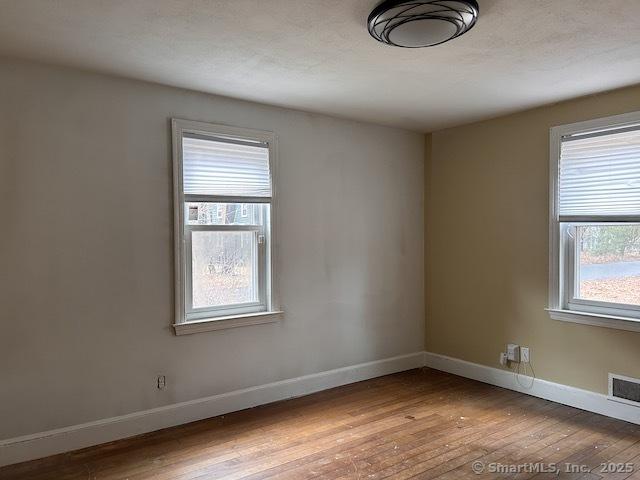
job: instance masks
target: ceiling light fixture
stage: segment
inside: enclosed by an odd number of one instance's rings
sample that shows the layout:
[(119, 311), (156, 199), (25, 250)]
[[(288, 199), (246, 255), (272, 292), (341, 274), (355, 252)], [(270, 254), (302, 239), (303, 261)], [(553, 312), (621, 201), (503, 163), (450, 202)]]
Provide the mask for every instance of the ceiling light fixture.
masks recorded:
[(372, 11), (368, 19), (368, 31), (376, 40), (389, 45), (408, 48), (417, 48), (437, 45), (453, 39), (465, 33), (475, 25), (479, 12), (478, 2), (474, 0), (425, 0), (421, 1), (401, 0), (385, 0)]

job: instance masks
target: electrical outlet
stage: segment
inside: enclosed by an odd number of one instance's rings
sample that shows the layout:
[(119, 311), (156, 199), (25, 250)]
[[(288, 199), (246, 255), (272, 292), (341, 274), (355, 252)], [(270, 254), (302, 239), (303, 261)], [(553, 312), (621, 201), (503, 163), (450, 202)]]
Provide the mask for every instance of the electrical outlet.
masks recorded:
[(157, 387), (159, 390), (163, 390), (166, 386), (166, 379), (165, 375), (161, 375), (157, 377)]
[(501, 352), (500, 354), (499, 361), (500, 365), (505, 366), (507, 365), (507, 355), (505, 352)]
[(513, 362), (518, 363), (520, 362), (520, 346), (516, 344), (508, 344), (507, 347), (507, 358), (508, 360)]
[(520, 351), (521, 355), (521, 361), (524, 363), (529, 363), (530, 361), (530, 351), (529, 347), (521, 347)]

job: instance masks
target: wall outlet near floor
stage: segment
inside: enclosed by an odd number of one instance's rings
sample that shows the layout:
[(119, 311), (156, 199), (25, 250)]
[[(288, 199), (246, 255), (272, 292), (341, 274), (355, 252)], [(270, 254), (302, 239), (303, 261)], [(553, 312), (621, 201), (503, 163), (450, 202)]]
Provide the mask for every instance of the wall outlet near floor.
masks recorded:
[(507, 365), (507, 355), (505, 352), (501, 352), (500, 354), (499, 361), (500, 365), (505, 366)]
[(165, 375), (161, 375), (157, 377), (157, 387), (159, 390), (163, 390), (166, 386), (166, 379)]
[(508, 360), (513, 362), (518, 363), (520, 362), (520, 346), (516, 344), (508, 344), (507, 347), (507, 358)]
[(529, 347), (522, 347), (517, 344), (508, 344), (505, 352), (500, 353), (499, 361), (502, 366), (505, 366), (509, 365), (509, 362), (518, 363), (530, 363), (530, 351)]

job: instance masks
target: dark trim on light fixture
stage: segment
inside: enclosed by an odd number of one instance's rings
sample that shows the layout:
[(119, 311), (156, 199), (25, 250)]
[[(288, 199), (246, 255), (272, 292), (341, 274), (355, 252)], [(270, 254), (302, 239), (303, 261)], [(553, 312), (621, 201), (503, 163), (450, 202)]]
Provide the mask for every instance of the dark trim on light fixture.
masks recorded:
[[(388, 45), (406, 48), (419, 48), (438, 45), (458, 37), (470, 30), (476, 23), (479, 12), (479, 6), (476, 0), (385, 0), (373, 9), (368, 18), (368, 31), (375, 39)], [(430, 24), (435, 21), (448, 22), (451, 28), (449, 33), (445, 32), (438, 38), (419, 44), (415, 42), (410, 45), (397, 40), (393, 41), (391, 38), (395, 29), (407, 27), (410, 23), (425, 21)], [(425, 32), (428, 32), (429, 25), (425, 25)]]

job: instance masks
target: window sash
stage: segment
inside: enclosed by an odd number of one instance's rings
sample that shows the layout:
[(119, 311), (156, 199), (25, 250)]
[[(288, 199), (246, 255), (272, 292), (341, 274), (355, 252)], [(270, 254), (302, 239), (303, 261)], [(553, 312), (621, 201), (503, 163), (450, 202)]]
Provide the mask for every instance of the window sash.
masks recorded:
[[(266, 291), (266, 275), (267, 271), (266, 258), (266, 251), (267, 244), (264, 227), (252, 225), (185, 225), (185, 267), (186, 271), (185, 282), (185, 311), (187, 321), (218, 316), (231, 315), (235, 313), (255, 313), (267, 310)], [(202, 307), (193, 307), (193, 275), (192, 268), (193, 264), (192, 235), (193, 231), (228, 232), (253, 232), (255, 237), (256, 261), (253, 266), (257, 279), (258, 301)], [(260, 235), (264, 240), (260, 241)]]
[(569, 223), (561, 225), (562, 244), (565, 263), (562, 274), (563, 288), (563, 300), (562, 305), (565, 309), (591, 313), (625, 317), (640, 318), (640, 305), (627, 304), (615, 302), (610, 302), (579, 298), (576, 294), (578, 289), (577, 282), (579, 278), (578, 251), (579, 241), (577, 231), (577, 226), (596, 225), (610, 225), (613, 223), (597, 222)]
[(197, 203), (263, 203), (272, 204), (272, 197), (235, 196), (205, 195), (184, 194), (183, 197), (183, 203), (190, 203), (188, 202)]
[(636, 223), (640, 223), (640, 215), (623, 215), (617, 216), (582, 215), (578, 216), (560, 216), (558, 220), (561, 223), (578, 223), (601, 224), (613, 224)]

